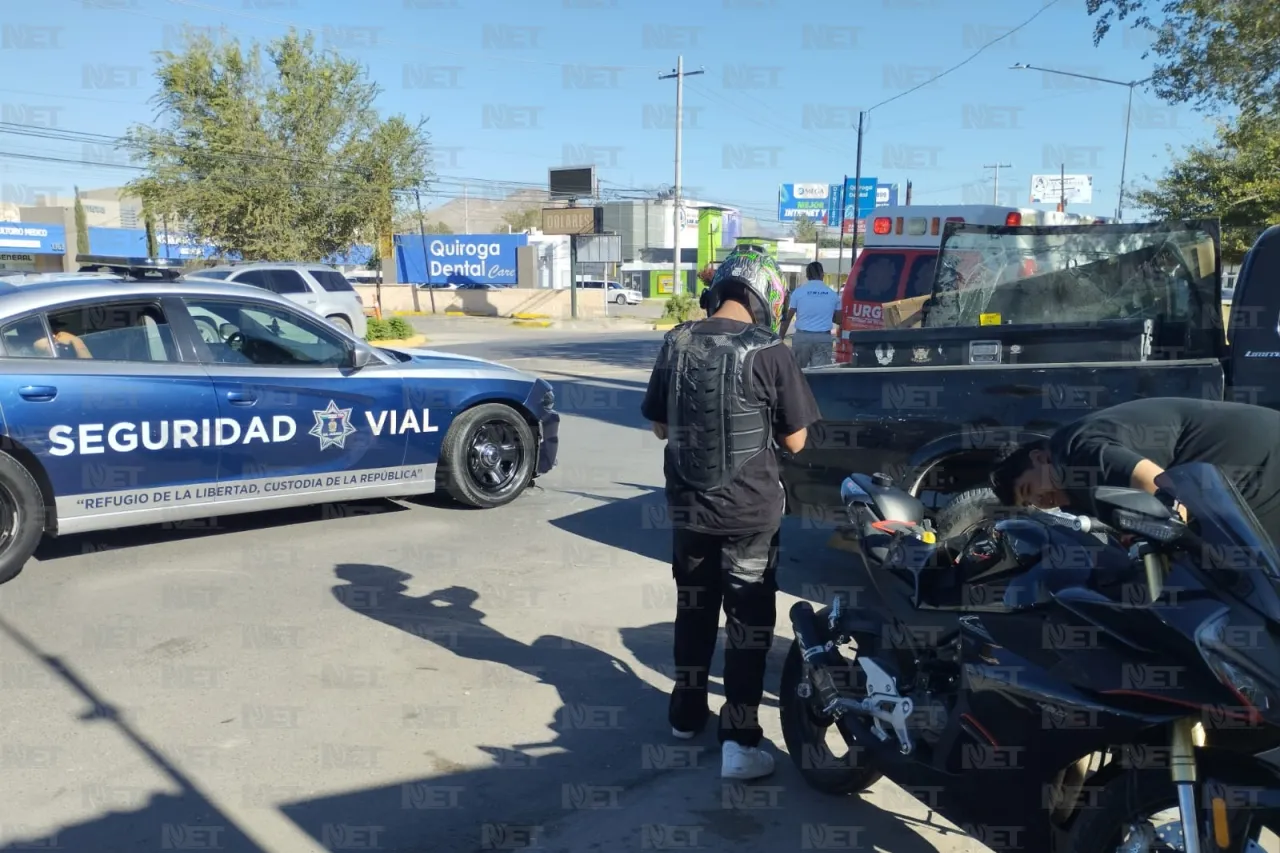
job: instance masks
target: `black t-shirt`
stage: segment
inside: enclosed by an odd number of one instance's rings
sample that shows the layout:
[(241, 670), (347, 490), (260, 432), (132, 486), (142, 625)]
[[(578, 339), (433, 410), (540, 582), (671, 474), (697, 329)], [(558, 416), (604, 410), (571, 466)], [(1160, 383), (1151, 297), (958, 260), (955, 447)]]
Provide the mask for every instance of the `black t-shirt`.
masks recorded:
[[(711, 493), (688, 488), (675, 477), (670, 445), (664, 450), (664, 469), (671, 526), (712, 534), (740, 534), (772, 530), (780, 524), (784, 507), (784, 498), (776, 450), (772, 448), (755, 456), (740, 470), (731, 486)], [(819, 411), (807, 381), (787, 347), (779, 345), (759, 350), (753, 358), (751, 375), (755, 394), (768, 405), (776, 439), (807, 428), (820, 419)], [(668, 392), (670, 381), (668, 345), (664, 344), (650, 378), (641, 409), (643, 416), (652, 422), (668, 424)], [(747, 323), (720, 318), (710, 318), (693, 324), (694, 334), (735, 334), (747, 329)]]
[(1238, 403), (1179, 398), (1147, 398), (1120, 404), (1086, 416), (1058, 430), (1050, 440), (1050, 452), (1063, 477), (1064, 488), (1072, 502), (1072, 508), (1082, 512), (1093, 512), (1087, 493), (1091, 486), (1130, 487), (1133, 469), (1145, 458), (1165, 469), (1181, 464), (1203, 462), (1217, 465), (1235, 485), (1273, 539), (1280, 535), (1280, 411)]

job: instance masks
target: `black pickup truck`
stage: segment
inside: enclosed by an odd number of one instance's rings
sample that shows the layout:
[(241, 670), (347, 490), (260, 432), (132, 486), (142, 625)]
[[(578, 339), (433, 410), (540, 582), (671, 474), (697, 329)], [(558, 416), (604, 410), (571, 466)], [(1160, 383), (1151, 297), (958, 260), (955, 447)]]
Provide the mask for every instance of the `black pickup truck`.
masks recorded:
[(1247, 256), (1233, 297), (1229, 323), (1223, 321), (1219, 224), (1216, 220), (1148, 224), (1000, 227), (951, 223), (945, 232), (931, 296), (920, 327), (851, 333), (853, 364), (805, 370), (823, 416), (802, 453), (782, 459), (789, 513), (822, 520), (840, 517), (839, 485), (850, 472), (886, 473), (935, 511), (978, 501), (1000, 449), (1043, 435), (1093, 410), (1138, 398), (1167, 396), (1233, 400), (1280, 409), (1280, 225), (1264, 232)]

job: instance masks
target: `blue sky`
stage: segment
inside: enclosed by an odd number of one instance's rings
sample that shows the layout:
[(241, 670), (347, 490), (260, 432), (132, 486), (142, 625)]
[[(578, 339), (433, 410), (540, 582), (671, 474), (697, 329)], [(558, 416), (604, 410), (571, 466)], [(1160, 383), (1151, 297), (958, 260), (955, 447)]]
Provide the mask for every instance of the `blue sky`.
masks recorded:
[[(914, 203), (984, 203), (993, 197), (991, 164), (1000, 162), (1001, 203), (1026, 203), (1032, 173), (1092, 173), (1095, 203), (1075, 211), (1114, 214), (1124, 139), (1126, 89), (1008, 67), (1019, 62), (1121, 80), (1142, 79), (1152, 71), (1141, 38), (1117, 31), (1095, 49), (1084, 0), (529, 0), (76, 0), (0, 1), (5, 38), (0, 51), (0, 109), (2, 121), (113, 135), (154, 115), (147, 101), (155, 90), (152, 52), (173, 44), (182, 25), (217, 28), (243, 41), (271, 39), (293, 25), (314, 30), (318, 41), (364, 63), (382, 88), (381, 109), (429, 119), (440, 178), (432, 206), (462, 192), (493, 197), (505, 182), (544, 186), (548, 166), (594, 161), (609, 189), (656, 187), (673, 181), (675, 82), (660, 79), (683, 53), (686, 70), (706, 69), (686, 81), (683, 179), (687, 195), (733, 204), (760, 218), (775, 210), (781, 182), (837, 182), (856, 170), (856, 113), (871, 108), (863, 150), (863, 175), (914, 186)], [(1158, 175), (1168, 163), (1167, 144), (1179, 149), (1209, 134), (1209, 124), (1188, 108), (1171, 108), (1138, 89), (1128, 161), (1129, 182)], [(0, 157), (0, 179), (11, 197), (39, 188), (116, 186), (134, 173), (126, 170)], [(0, 152), (104, 162), (123, 158), (108, 149), (0, 133)], [(1026, 20), (1042, 6), (1049, 6), (1032, 23), (938, 81), (881, 106), (887, 100), (974, 54), (979, 47)]]

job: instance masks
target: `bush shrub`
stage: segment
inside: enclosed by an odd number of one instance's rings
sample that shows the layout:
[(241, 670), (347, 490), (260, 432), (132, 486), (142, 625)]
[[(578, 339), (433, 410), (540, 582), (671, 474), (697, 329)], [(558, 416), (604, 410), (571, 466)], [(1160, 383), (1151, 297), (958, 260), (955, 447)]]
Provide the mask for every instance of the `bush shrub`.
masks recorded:
[(414, 336), (414, 330), (409, 322), (400, 317), (393, 317), (387, 322), (389, 335), (391, 339), (401, 340), (410, 338)]
[(687, 293), (673, 294), (664, 305), (663, 320), (671, 320), (681, 324), (692, 319), (700, 309), (698, 298), (692, 294)]
[(370, 317), (367, 322), (366, 340), (371, 341), (389, 339), (390, 335), (387, 321)]

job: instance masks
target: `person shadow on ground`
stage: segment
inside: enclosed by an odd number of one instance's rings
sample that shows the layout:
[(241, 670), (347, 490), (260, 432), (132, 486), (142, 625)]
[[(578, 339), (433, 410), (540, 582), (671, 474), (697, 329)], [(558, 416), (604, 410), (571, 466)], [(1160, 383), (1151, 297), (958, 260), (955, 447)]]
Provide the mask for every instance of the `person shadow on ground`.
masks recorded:
[(327, 825), (382, 827), (377, 842), (381, 850), (468, 850), (520, 845), (582, 805), (582, 799), (614, 797), (664, 769), (645, 757), (662, 756), (662, 747), (671, 743), (666, 724), (666, 695), (642, 681), (626, 663), (584, 642), (548, 634), (525, 644), (485, 624), (477, 592), (457, 585), (414, 597), (407, 592), (408, 573), (380, 565), (342, 564), (334, 570), (341, 583), (331, 589), (335, 598), (349, 609), (469, 660), (499, 664), (511, 670), (509, 691), (498, 681), (491, 695), (500, 697), (501, 708), (475, 708), (475, 718), (498, 712), (510, 716), (513, 726), (526, 721), (520, 693), (530, 678), (556, 689), (561, 704), (550, 724), (553, 733), (544, 742), (479, 747), (493, 759), (492, 767), (462, 768), (437, 777), (283, 806), (281, 811), (322, 842)]
[[(669, 830), (696, 830), (709, 849), (734, 849), (767, 830), (766, 821), (788, 835), (800, 830), (797, 819), (786, 810), (787, 802), (810, 803), (816, 795), (784, 764), (775, 778), (765, 781), (781, 793), (780, 808), (766, 813), (725, 807), (714, 730), (691, 742), (673, 740), (666, 719), (667, 694), (641, 680), (625, 662), (582, 641), (547, 634), (525, 644), (485, 624), (477, 592), (457, 585), (417, 596), (407, 594), (409, 574), (385, 566), (344, 564), (334, 570), (341, 581), (331, 592), (346, 608), (471, 660), (498, 663), (512, 669), (512, 692), (503, 695), (499, 712), (523, 719), (516, 683), (530, 676), (557, 690), (561, 704), (551, 724), (553, 735), (544, 742), (479, 747), (493, 759), (491, 766), (457, 766), (411, 781), (280, 805), (281, 813), (326, 846), (356, 837), (342, 828), (377, 829), (377, 837), (359, 836), (386, 851), (463, 851), (536, 847), (559, 851), (554, 838), (573, 831), (565, 820), (583, 809), (606, 809), (616, 822), (608, 830), (628, 837), (623, 849), (643, 849), (656, 809)], [(694, 798), (673, 810), (646, 802), (641, 789), (676, 770), (706, 778)], [(868, 807), (836, 799), (831, 801), (830, 823), (846, 823), (860, 811), (866, 821)], [(903, 850), (922, 850), (917, 837), (886, 816), (886, 836), (904, 841)], [(476, 707), (476, 718), (492, 713), (492, 708)], [(644, 825), (620, 825), (627, 817)]]

